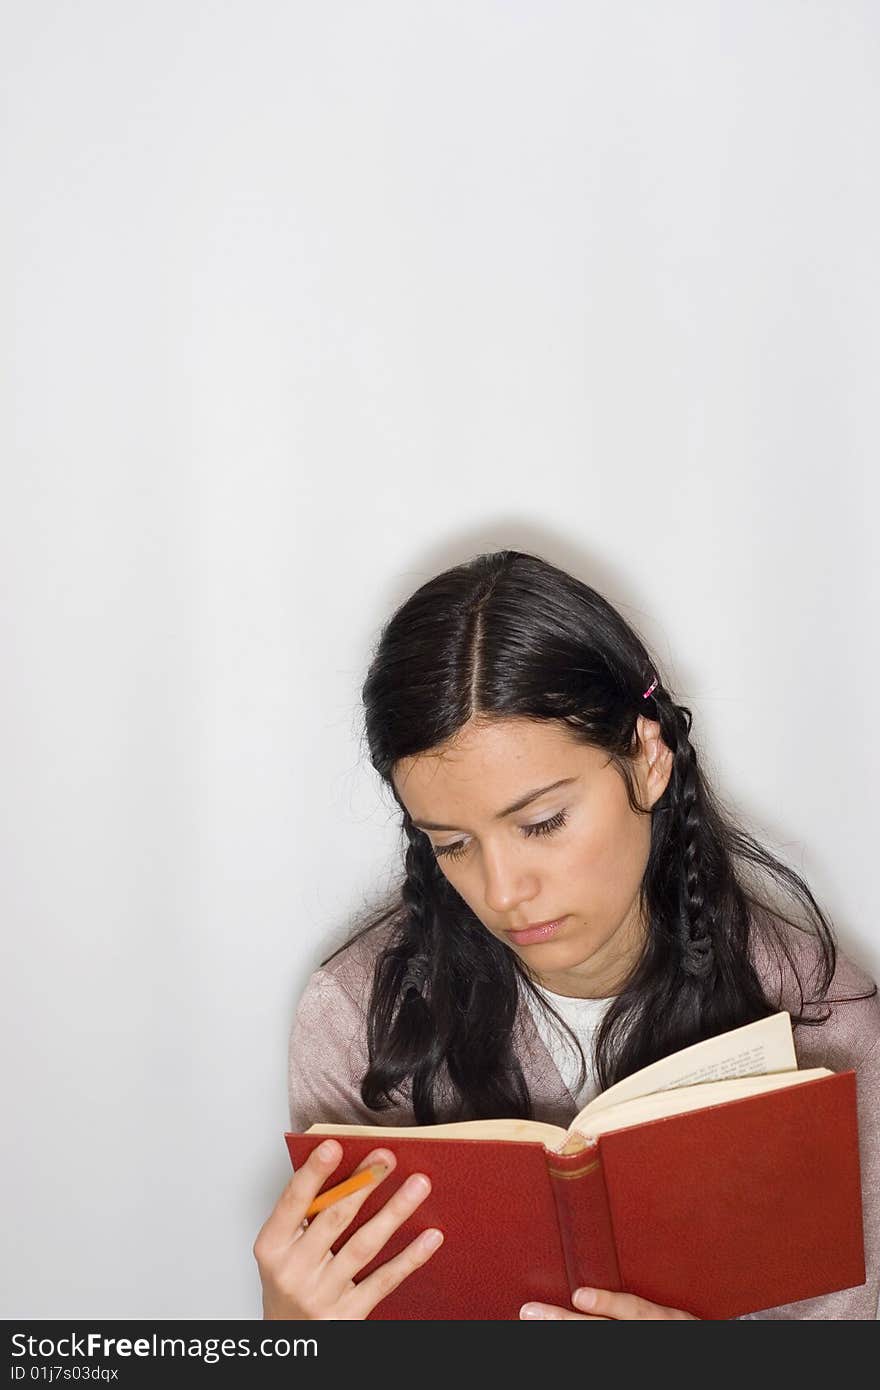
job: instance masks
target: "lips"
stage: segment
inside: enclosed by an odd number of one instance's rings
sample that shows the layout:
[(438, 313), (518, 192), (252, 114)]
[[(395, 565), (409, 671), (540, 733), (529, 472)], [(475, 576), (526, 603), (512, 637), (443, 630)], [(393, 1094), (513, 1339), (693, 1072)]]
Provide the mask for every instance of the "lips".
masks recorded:
[(507, 935), (514, 944), (525, 945), (550, 939), (557, 933), (567, 918), (563, 917), (551, 921), (532, 925), (520, 930), (508, 930)]

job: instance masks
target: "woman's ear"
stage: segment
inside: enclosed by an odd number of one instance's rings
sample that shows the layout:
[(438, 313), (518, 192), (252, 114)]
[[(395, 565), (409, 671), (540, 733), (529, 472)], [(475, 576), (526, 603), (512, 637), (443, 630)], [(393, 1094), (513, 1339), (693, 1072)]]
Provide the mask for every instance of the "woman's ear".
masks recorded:
[(642, 790), (646, 800), (643, 804), (653, 806), (665, 790), (671, 776), (673, 755), (663, 739), (659, 723), (640, 715), (637, 720), (636, 733), (640, 751), (636, 757), (643, 786)]

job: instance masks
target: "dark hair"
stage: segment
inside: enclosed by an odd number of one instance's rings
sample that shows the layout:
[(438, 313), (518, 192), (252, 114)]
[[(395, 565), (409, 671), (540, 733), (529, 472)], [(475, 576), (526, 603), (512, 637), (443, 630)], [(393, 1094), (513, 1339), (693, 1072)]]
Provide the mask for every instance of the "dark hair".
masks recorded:
[[(826, 995), (837, 962), (832, 930), (805, 882), (752, 838), (710, 790), (691, 741), (691, 710), (676, 703), (661, 681), (646, 701), (642, 696), (661, 670), (631, 626), (598, 592), (538, 556), (503, 549), (447, 570), (419, 587), (385, 624), (363, 687), (365, 734), (371, 762), (400, 805), (406, 841), (405, 877), (385, 907), (338, 949), (387, 923), (392, 933), (376, 960), (367, 1018), (369, 1066), (361, 1085), (362, 1100), (373, 1110), (388, 1108), (409, 1081), (417, 1124), (452, 1118), (531, 1117), (531, 1099), (511, 1041), (521, 987), (566, 1026), (535, 987), (518, 956), (484, 927), (442, 872), (427, 836), (415, 828), (393, 785), (392, 773), (398, 761), (445, 745), (472, 717), (557, 720), (585, 743), (606, 750), (626, 785), (631, 809), (652, 817), (650, 852), (639, 895), (648, 933), (643, 953), (606, 1012), (593, 1044), (599, 1089), (693, 1042), (776, 1012), (779, 1004), (767, 998), (750, 956), (753, 910), (802, 928), (748, 890), (745, 864), (770, 873), (791, 890), (814, 916), (818, 944), (817, 995)], [(630, 764), (638, 714), (656, 720), (674, 759), (668, 785), (649, 813), (637, 804)], [(440, 1114), (438, 1097), (451, 1082), (456, 1114)], [(804, 984), (781, 937), (780, 944), (795, 973), (804, 1009)], [(823, 1023), (830, 1013), (817, 1018), (792, 1013), (792, 1022)]]

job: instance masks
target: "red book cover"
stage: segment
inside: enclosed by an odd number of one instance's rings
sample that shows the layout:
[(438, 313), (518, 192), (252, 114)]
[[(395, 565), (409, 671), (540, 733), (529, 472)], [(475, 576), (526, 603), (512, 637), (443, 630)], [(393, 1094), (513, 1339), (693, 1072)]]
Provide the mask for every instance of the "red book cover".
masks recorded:
[[(370, 1319), (511, 1320), (527, 1300), (571, 1307), (571, 1293), (580, 1285), (627, 1291), (705, 1319), (725, 1319), (862, 1284), (865, 1279), (855, 1072), (848, 1071), (604, 1133), (576, 1154), (554, 1154), (541, 1143), (502, 1140), (373, 1136), (367, 1127), (362, 1134), (336, 1134), (345, 1154), (324, 1187), (340, 1183), (378, 1145), (396, 1154), (397, 1167), (370, 1196), (333, 1248), (338, 1249), (412, 1172), (425, 1172), (432, 1181), (432, 1192), (358, 1277), (362, 1279), (405, 1247), (421, 1230), (437, 1226), (446, 1238), (437, 1252), (373, 1309)], [(292, 1165), (298, 1168), (323, 1136), (316, 1132), (284, 1135)]]

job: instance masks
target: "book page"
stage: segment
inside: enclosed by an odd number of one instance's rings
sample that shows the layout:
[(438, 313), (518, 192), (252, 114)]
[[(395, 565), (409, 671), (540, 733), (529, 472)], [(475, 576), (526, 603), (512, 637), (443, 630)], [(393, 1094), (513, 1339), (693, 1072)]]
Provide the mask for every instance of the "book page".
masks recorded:
[(593, 1138), (600, 1134), (662, 1118), (708, 1107), (774, 1090), (801, 1084), (835, 1074), (826, 1068), (815, 1068), (803, 1070), (703, 1083), (689, 1087), (674, 1088), (629, 1100), (592, 1115), (585, 1115), (577, 1121), (578, 1133), (587, 1138)]
[[(543, 1143), (547, 1148), (556, 1150), (568, 1134), (561, 1126), (544, 1122), (510, 1118), (502, 1118), (441, 1123), (433, 1125), (384, 1127), (326, 1123), (316, 1123), (308, 1127), (303, 1133), (321, 1135), (347, 1135), (392, 1140), (396, 1138), (486, 1140), (501, 1140)], [(393, 1142), (387, 1145), (393, 1149)]]
[(797, 1061), (792, 1038), (790, 1013), (783, 1011), (777, 1014), (694, 1044), (654, 1063), (625, 1078), (589, 1102), (571, 1124), (570, 1129), (580, 1129), (580, 1120), (621, 1102), (669, 1089), (731, 1078), (797, 1070)]

